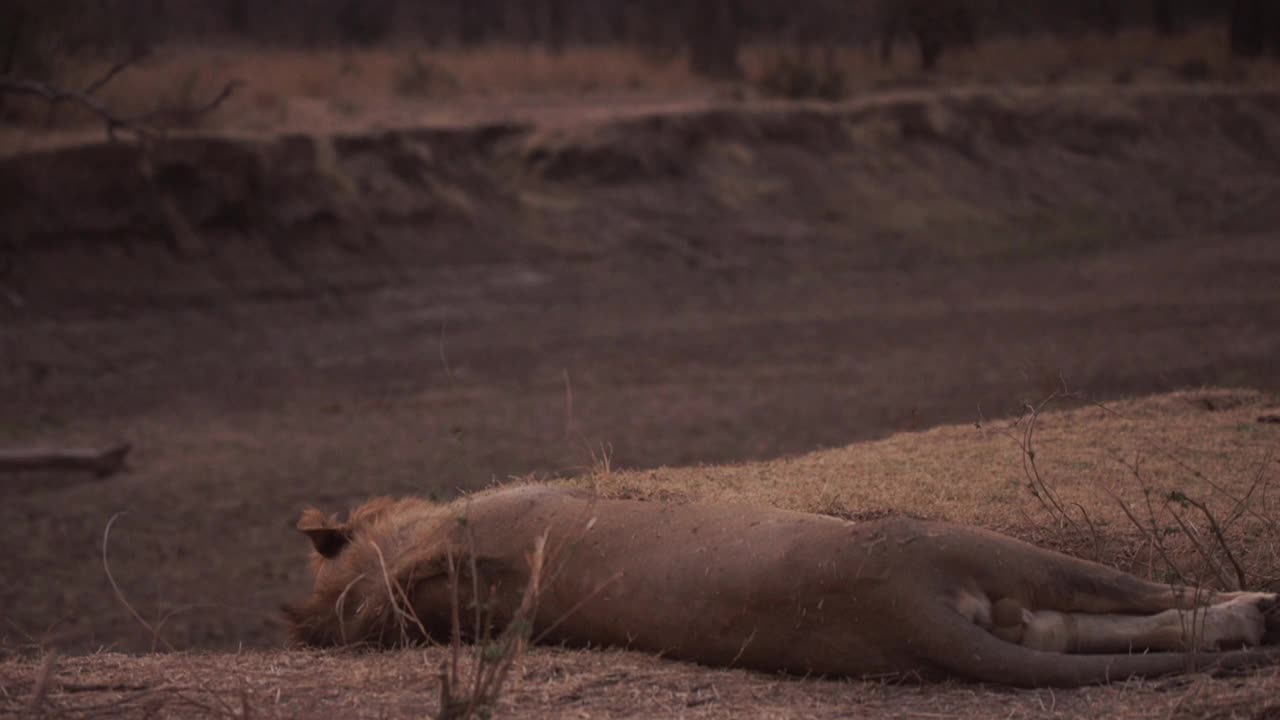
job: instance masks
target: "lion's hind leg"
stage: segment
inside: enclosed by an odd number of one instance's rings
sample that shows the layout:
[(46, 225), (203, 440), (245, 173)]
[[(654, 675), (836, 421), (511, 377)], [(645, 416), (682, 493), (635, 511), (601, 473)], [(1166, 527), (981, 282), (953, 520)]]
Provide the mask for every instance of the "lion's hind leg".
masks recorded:
[[(1065, 613), (1116, 614), (1153, 614), (1174, 609), (1184, 610), (1227, 602), (1250, 593), (1224, 592), (1152, 582), (1102, 564), (1074, 557), (1009, 538), (983, 534), (990, 552), (977, 554), (958, 561), (968, 565), (967, 570), (980, 588), (994, 601), (1008, 596), (1035, 610), (1052, 610)], [(1000, 558), (1000, 562), (992, 564), (991, 557)]]
[(1095, 654), (1152, 651), (1196, 651), (1234, 649), (1259, 645), (1263, 640), (1266, 629), (1265, 613), (1275, 605), (1275, 596), (1268, 593), (1237, 593), (1225, 602), (1187, 610), (1171, 609), (1148, 615), (1131, 615), (1111, 613), (1075, 613), (1046, 610), (1032, 611), (1008, 597), (997, 602), (991, 608), (991, 632), (1001, 638), (1035, 650), (1080, 654)]

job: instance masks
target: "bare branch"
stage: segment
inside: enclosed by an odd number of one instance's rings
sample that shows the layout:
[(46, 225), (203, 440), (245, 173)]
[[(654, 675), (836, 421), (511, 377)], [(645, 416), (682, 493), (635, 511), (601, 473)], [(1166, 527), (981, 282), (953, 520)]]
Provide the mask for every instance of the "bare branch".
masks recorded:
[(0, 450), (0, 472), (14, 472), (38, 470), (65, 470), (90, 472), (100, 477), (105, 477), (115, 474), (124, 468), (127, 456), (131, 449), (130, 444), (123, 443), (103, 449), (59, 448), (12, 450)]
[(213, 111), (230, 98), (243, 83), (237, 79), (226, 83), (217, 94), (204, 103), (189, 107), (162, 107), (134, 117), (126, 117), (116, 112), (98, 98), (96, 94), (126, 70), (146, 56), (139, 54), (111, 66), (103, 75), (87, 85), (83, 91), (76, 91), (55, 85), (10, 75), (0, 75), (0, 97), (7, 95), (35, 97), (48, 102), (50, 119), (58, 106), (65, 103), (84, 109), (97, 116), (104, 124), (109, 139), (115, 141), (117, 131), (130, 132), (140, 142), (154, 139), (161, 134), (163, 123), (187, 122)]
[[(1061, 525), (1068, 526), (1074, 530), (1080, 530), (1079, 525), (1071, 517), (1066, 506), (1057, 493), (1053, 485), (1044, 478), (1037, 463), (1036, 452), (1034, 444), (1036, 426), (1040, 416), (1048, 405), (1058, 399), (1076, 397), (1067, 389), (1065, 380), (1062, 380), (1062, 389), (1053, 392), (1036, 405), (1026, 403), (1023, 415), (1006, 429), (1000, 432), (1011, 439), (1018, 447), (1021, 452), (1022, 469), (1030, 490), (1034, 496), (1053, 519)], [(982, 421), (977, 424), (982, 427)]]
[(203, 104), (192, 107), (162, 107), (134, 118), (130, 121), (135, 124), (151, 126), (164, 121), (171, 123), (189, 122), (211, 112), (232, 96), (237, 89), (243, 85), (243, 81), (233, 80), (225, 84), (219, 93)]
[(1181, 514), (1172, 510), (1170, 514), (1184, 535), (1212, 572), (1216, 575), (1221, 587), (1230, 590), (1243, 590), (1243, 586), (1232, 588), (1230, 581), (1221, 565), (1213, 556), (1211, 550), (1204, 545), (1201, 541), (1199, 532), (1191, 527), (1184, 519)]
[(63, 102), (69, 102), (93, 113), (103, 121), (109, 138), (114, 141), (116, 130), (127, 130), (134, 133), (140, 140), (149, 139), (155, 135), (155, 131), (149, 128), (137, 125), (115, 113), (96, 97), (35, 81), (9, 76), (0, 77), (0, 97), (7, 94), (40, 98), (50, 103), (51, 107)]
[(144, 59), (149, 53), (142, 52), (115, 64), (110, 69), (99, 78), (88, 85), (81, 93), (85, 95), (92, 96), (102, 89), (119, 75), (121, 72)]
[(1150, 490), (1146, 485), (1138, 469), (1138, 460), (1130, 468), (1142, 488), (1146, 503), (1149, 522), (1149, 526), (1144, 524), (1134, 513), (1126, 502), (1105, 485), (1100, 484), (1099, 488), (1110, 497), (1165, 563), (1168, 570), (1177, 576), (1179, 584), (1186, 586), (1192, 585), (1183, 574), (1168, 552), (1161, 537), (1157, 524), (1154, 510), (1150, 502)]
[[(1232, 550), (1231, 544), (1227, 540), (1226, 535), (1213, 512), (1204, 504), (1180, 492), (1175, 500), (1185, 503), (1198, 510), (1205, 517), (1208, 522), (1214, 538), (1218, 546), (1231, 564), (1236, 576), (1237, 589), (1242, 590), (1248, 587), (1246, 573)], [(1222, 574), (1221, 568), (1218, 573)]]

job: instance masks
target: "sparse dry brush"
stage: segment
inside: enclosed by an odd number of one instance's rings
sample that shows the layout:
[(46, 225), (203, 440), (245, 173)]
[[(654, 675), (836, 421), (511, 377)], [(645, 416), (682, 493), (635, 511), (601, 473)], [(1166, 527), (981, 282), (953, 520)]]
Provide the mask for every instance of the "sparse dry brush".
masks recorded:
[(485, 615), (491, 611), (480, 602), (480, 588), (474, 585), (479, 575), (474, 565), (474, 552), (464, 562), (470, 562), (476, 633), (469, 659), (464, 659), (459, 585), (461, 581), (456, 559), (451, 553), (448, 558), (449, 580), (451, 599), (451, 637), (449, 654), (439, 673), (439, 706), (436, 717), (440, 720), (468, 720), (479, 717), (488, 717), (501, 695), (515, 665), (533, 640), (534, 620), (543, 587), (547, 556), (547, 538), (545, 534), (538, 538), (527, 558), (529, 566), (529, 583), (524, 589), (520, 604), (507, 624), (496, 635), (491, 631), (492, 621)]
[[(1182, 457), (1179, 451), (1151, 438), (1141, 438), (1140, 446), (1113, 460), (1124, 473), (1115, 484), (1096, 480), (1092, 486), (1120, 512), (1139, 542), (1128, 549), (1127, 565), (1144, 556), (1147, 576), (1202, 592), (1249, 590), (1274, 590), (1280, 574), (1280, 518), (1270, 496), (1275, 454), (1272, 449), (1263, 449), (1247, 482), (1221, 482)], [(1051, 474), (1043, 470), (1036, 439), (1037, 422), (1051, 405), (1065, 401), (1082, 402), (1115, 419), (1131, 421), (1125, 414), (1103, 403), (1084, 401), (1082, 394), (1066, 390), (1065, 385), (1038, 403), (1026, 405), (1023, 415), (997, 431), (1010, 438), (1018, 449), (1026, 490), (1034, 497), (1054, 532), (1085, 540), (1095, 560), (1115, 563), (1116, 558), (1106, 558), (1104, 530), (1082, 503), (1064, 498)], [(1160, 457), (1178, 473), (1153, 480), (1144, 463), (1150, 456)]]

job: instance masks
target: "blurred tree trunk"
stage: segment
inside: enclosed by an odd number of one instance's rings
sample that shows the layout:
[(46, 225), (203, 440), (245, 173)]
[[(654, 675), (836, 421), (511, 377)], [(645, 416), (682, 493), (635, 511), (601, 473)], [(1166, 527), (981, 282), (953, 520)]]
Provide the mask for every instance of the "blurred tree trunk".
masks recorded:
[[(0, 58), (0, 76), (8, 75), (14, 72), (26, 17), (24, 8), (18, 7), (4, 12), (0, 17), (0, 22), (4, 22), (3, 31), (4, 37), (0, 39), (4, 44), (0, 49), (3, 54)], [(5, 94), (0, 93), (0, 115), (5, 110)]]
[(1178, 33), (1179, 25), (1173, 6), (1173, 0), (1152, 0), (1152, 13), (1153, 23), (1158, 33), (1162, 35), (1172, 35)]
[[(0, 61), (0, 75), (7, 75), (14, 72), (26, 19), (25, 8), (19, 7), (6, 12), (0, 20), (4, 22), (4, 46), (0, 49), (3, 53), (3, 57)], [(0, 94), (0, 106), (3, 102), (3, 96)]]
[(976, 18), (970, 6), (961, 0), (916, 0), (906, 4), (893, 0), (887, 0), (889, 4), (881, 19), (880, 36), (880, 55), (882, 64), (890, 64), (895, 44), (899, 36), (904, 33), (915, 40), (919, 54), (921, 69), (927, 73), (936, 69), (947, 45), (975, 45), (977, 38)]
[(880, 61), (882, 65), (888, 65), (892, 63), (894, 49), (899, 35), (902, 29), (904, 11), (899, 4), (894, 3), (886, 11), (881, 20), (880, 33)]
[(922, 33), (918, 33), (916, 37), (921, 62), (920, 66), (922, 71), (929, 72), (935, 71), (939, 63), (944, 45), (937, 36)]
[(736, 4), (734, 0), (690, 0), (686, 24), (687, 40), (690, 56), (690, 68), (694, 73), (712, 78), (733, 79), (741, 77), (742, 73), (738, 58), (739, 40)]
[(1113, 0), (1091, 0), (1087, 6), (1087, 23), (1108, 36), (1114, 36), (1119, 30), (1119, 16)]
[(167, 0), (152, 0), (141, 8), (130, 5), (131, 11), (125, 11), (116, 20), (123, 23), (122, 31), (128, 52), (132, 56), (141, 56), (149, 54), (162, 40), (167, 33), (169, 20)]
[(458, 0), (459, 42), (466, 47), (472, 47), (480, 45), (486, 40), (487, 32), (491, 20), (489, 4), (480, 0)]
[(1230, 32), (1230, 44), (1232, 53), (1241, 57), (1256, 58), (1269, 51), (1275, 54), (1280, 54), (1280, 8), (1275, 4), (1275, 0), (1235, 0), (1233, 5)]
[(228, 29), (232, 32), (238, 34), (246, 34), (250, 29), (249, 6), (249, 0), (227, 0), (224, 9), (224, 20)]
[(612, 2), (606, 8), (606, 22), (610, 43), (623, 44), (629, 39), (630, 31), (627, 4), (622, 2)]
[(546, 45), (548, 52), (554, 55), (562, 54), (567, 46), (568, 36), (567, 22), (568, 18), (567, 0), (546, 0)]
[(686, 22), (681, 6), (672, 0), (650, 0), (637, 10), (637, 42), (641, 45), (664, 54), (668, 51), (675, 51), (684, 43), (689, 34), (685, 26)]

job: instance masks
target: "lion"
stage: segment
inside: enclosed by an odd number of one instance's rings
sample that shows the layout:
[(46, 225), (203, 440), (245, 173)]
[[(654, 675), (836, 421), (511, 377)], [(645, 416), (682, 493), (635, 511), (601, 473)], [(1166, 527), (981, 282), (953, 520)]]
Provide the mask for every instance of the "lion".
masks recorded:
[[(510, 624), (532, 579), (539, 590), (531, 635), (542, 643), (631, 648), (709, 665), (822, 676), (954, 678), (1024, 687), (1071, 687), (1212, 668), (1256, 667), (1280, 659), (1280, 647), (1262, 647), (1276, 594), (1255, 592), (1206, 593), (1156, 583), (988, 531), (940, 522), (896, 518), (859, 522), (785, 510), (692, 502), (682, 504), (599, 498), (584, 491), (541, 484), (494, 489), (442, 505), (419, 499), (376, 499), (354, 510), (344, 522), (309, 508), (297, 523), (313, 544), (314, 589), (307, 600), (285, 608), (293, 639), (303, 644), (392, 646), (449, 639), (453, 626), (469, 637)], [(545, 547), (547, 560), (539, 578), (531, 578), (533, 546)], [(484, 607), (483, 629), (470, 619), (476, 607)]]

